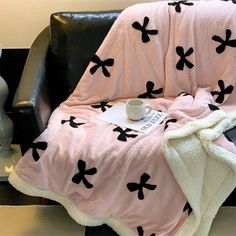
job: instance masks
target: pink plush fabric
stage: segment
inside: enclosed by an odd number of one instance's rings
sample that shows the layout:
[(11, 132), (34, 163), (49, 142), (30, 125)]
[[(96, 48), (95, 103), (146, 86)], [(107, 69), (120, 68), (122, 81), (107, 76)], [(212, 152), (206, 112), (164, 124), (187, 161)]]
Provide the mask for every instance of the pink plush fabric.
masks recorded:
[[(14, 186), (27, 194), (46, 196), (59, 201), (63, 197), (62, 203), (77, 222), (88, 225), (98, 225), (105, 222), (122, 236), (138, 235), (143, 236), (173, 236), (192, 210), (171, 172), (162, 152), (161, 145), (164, 132), (180, 128), (192, 121), (201, 119), (206, 117), (217, 109), (227, 112), (235, 109), (236, 49), (236, 6), (230, 1), (194, 1), (168, 2), (167, 1), (134, 5), (123, 11), (89, 65), (81, 80), (70, 97), (54, 111), (48, 123), (48, 127), (34, 142), (31, 149), (22, 157), (14, 172), (15, 177)], [(100, 120), (95, 117), (117, 102), (136, 97), (142, 98), (155, 109), (165, 112), (168, 116), (157, 129), (148, 134), (138, 133)], [(219, 144), (235, 151), (234, 145), (222, 136)], [(73, 206), (75, 214), (71, 213), (69, 206)], [(25, 190), (32, 188), (32, 192)]]

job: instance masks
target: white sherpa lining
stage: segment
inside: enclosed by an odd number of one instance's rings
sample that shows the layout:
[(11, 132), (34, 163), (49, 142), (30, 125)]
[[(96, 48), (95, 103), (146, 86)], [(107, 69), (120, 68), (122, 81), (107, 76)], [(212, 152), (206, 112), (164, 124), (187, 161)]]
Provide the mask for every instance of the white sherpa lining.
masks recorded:
[(70, 216), (78, 223), (85, 226), (98, 226), (104, 224), (104, 223), (111, 227), (112, 229), (121, 235), (138, 236), (137, 234), (130, 230), (130, 228), (123, 223), (116, 219), (110, 217), (102, 220), (100, 219), (94, 219), (85, 214), (76, 207), (70, 200), (65, 197), (51, 191), (39, 189), (32, 186), (28, 184), (24, 181), (13, 171), (10, 175), (8, 179), (12, 186), (13, 186), (18, 190), (28, 195), (33, 196), (41, 197), (53, 200), (59, 203), (64, 206)]
[[(201, 120), (191, 122), (177, 130), (167, 132), (164, 137), (163, 146), (163, 151), (166, 159), (177, 181), (190, 204), (193, 210), (176, 235), (181, 236), (192, 235), (199, 236), (203, 236), (208, 235), (211, 224), (219, 208), (236, 186), (236, 155), (233, 153), (213, 143), (219, 136), (236, 125), (236, 112), (232, 112), (227, 114), (219, 110), (214, 112), (207, 117)], [(222, 176), (217, 186), (214, 180), (220, 176)], [(196, 163), (200, 164), (195, 166), (192, 163)]]

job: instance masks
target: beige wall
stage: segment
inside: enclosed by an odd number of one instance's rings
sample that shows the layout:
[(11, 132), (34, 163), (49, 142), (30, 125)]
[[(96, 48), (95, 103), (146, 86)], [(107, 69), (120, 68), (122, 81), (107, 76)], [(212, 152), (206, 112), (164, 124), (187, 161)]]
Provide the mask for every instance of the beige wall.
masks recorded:
[(52, 12), (69, 10), (73, 11), (94, 10), (99, 10), (122, 9), (130, 5), (141, 2), (152, 2), (156, 0), (0, 0), (0, 8), (1, 12), (0, 17), (0, 42), (3, 48), (29, 48), (37, 35), (42, 29), (48, 25), (50, 15)]

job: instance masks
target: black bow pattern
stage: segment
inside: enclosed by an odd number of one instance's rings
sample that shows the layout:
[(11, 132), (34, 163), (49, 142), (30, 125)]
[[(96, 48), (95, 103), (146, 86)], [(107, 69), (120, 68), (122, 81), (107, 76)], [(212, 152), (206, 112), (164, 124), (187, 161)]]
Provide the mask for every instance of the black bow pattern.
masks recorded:
[(101, 108), (102, 112), (105, 112), (106, 111), (106, 107), (109, 108), (113, 106), (109, 105), (108, 106), (108, 102), (100, 102), (100, 105), (92, 105), (90, 106), (97, 109)]
[(183, 96), (192, 96), (194, 99), (194, 96), (186, 92), (182, 92), (178, 94), (178, 97), (182, 95)]
[(81, 160), (80, 161), (79, 159), (78, 164), (79, 173), (75, 174), (72, 179), (72, 183), (73, 182), (77, 184), (80, 184), (81, 180), (84, 183), (85, 187), (89, 189), (93, 187), (93, 186), (94, 185), (89, 182), (88, 181), (85, 177), (85, 175), (93, 175), (97, 173), (97, 169), (94, 167), (86, 170), (86, 165), (85, 161)]
[(208, 108), (209, 106), (210, 110), (215, 111), (216, 110), (220, 110), (220, 108), (219, 107), (212, 104), (208, 104)]
[(154, 89), (154, 83), (152, 81), (148, 81), (146, 84), (146, 86), (147, 92), (144, 93), (138, 96), (138, 98), (157, 98), (152, 95), (153, 94), (161, 94), (163, 92), (163, 88), (160, 88), (156, 90), (152, 90)]
[(73, 116), (72, 117), (71, 115), (69, 120), (63, 120), (62, 119), (61, 124), (67, 123), (65, 122), (69, 122), (70, 126), (74, 128), (79, 128), (77, 127), (86, 123), (76, 123), (74, 120), (77, 118)]
[(170, 119), (166, 121), (165, 124), (164, 131), (168, 128), (168, 124), (171, 122), (172, 123), (176, 123), (177, 121), (177, 119)]
[(139, 200), (143, 200), (144, 198), (143, 188), (145, 188), (149, 190), (155, 190), (157, 186), (152, 184), (148, 184), (147, 182), (150, 178), (150, 175), (146, 174), (148, 173), (143, 173), (140, 178), (140, 183), (137, 183), (131, 182), (127, 184), (127, 188), (128, 188), (130, 192), (137, 191), (138, 189), (138, 198)]
[[(140, 236), (144, 236), (144, 231), (142, 226), (138, 226), (137, 229), (138, 235)], [(153, 233), (149, 236), (155, 236), (155, 233)]]
[(192, 209), (189, 203), (190, 202), (187, 202), (184, 207), (183, 210), (184, 213), (187, 209), (188, 213), (189, 216), (192, 211)]
[(37, 161), (41, 158), (40, 157), (38, 153), (37, 149), (43, 150), (47, 150), (46, 149), (48, 145), (47, 142), (35, 142), (37, 143), (32, 143), (31, 145), (32, 151), (32, 155), (34, 160)]
[(136, 21), (132, 24), (132, 27), (137, 30), (140, 30), (142, 33), (142, 42), (145, 43), (149, 42), (150, 40), (149, 35), (156, 35), (158, 34), (158, 30), (155, 29), (151, 30), (146, 29), (147, 26), (149, 22), (149, 18), (146, 16), (145, 15), (143, 22), (143, 27), (140, 23)]
[(176, 52), (179, 56), (180, 58), (181, 59), (177, 62), (176, 67), (178, 70), (182, 70), (184, 69), (184, 65), (185, 65), (190, 69), (194, 66), (191, 62), (186, 59), (186, 57), (191, 55), (194, 51), (195, 50), (191, 47), (188, 49), (186, 53), (184, 53), (184, 48), (180, 46), (177, 46), (176, 48)]
[(115, 132), (120, 132), (119, 136), (117, 138), (118, 140), (123, 141), (127, 141), (127, 138), (134, 138), (138, 136), (139, 135), (133, 134), (128, 134), (128, 132), (134, 131), (132, 130), (128, 128), (127, 127), (124, 131), (121, 127), (116, 127), (116, 128), (112, 130)]
[(223, 80), (219, 80), (218, 83), (220, 90), (221, 91), (211, 91), (212, 96), (218, 95), (218, 96), (215, 100), (215, 102), (219, 103), (223, 103), (226, 94), (231, 94), (234, 88), (232, 85), (230, 85), (225, 88), (225, 85)]
[(221, 0), (224, 1), (232, 1), (233, 4), (236, 4), (236, 0)]
[(193, 3), (189, 2), (186, 1), (188, 0), (185, 0), (181, 1), (168, 3), (168, 5), (173, 6), (175, 6), (175, 11), (179, 13), (181, 12), (181, 4), (188, 6), (190, 6), (195, 5)]
[(114, 59), (110, 58), (106, 59), (103, 61), (96, 55), (95, 54), (91, 60), (93, 62), (97, 64), (95, 65), (90, 69), (90, 73), (93, 74), (94, 74), (100, 66), (102, 69), (102, 71), (105, 77), (110, 77), (110, 74), (106, 67), (109, 66), (107, 67), (113, 66), (114, 62)]
[(219, 54), (220, 54), (225, 50), (226, 46), (232, 47), (236, 47), (236, 39), (230, 40), (231, 34), (232, 33), (230, 29), (226, 29), (226, 36), (225, 40), (220, 37), (221, 36), (214, 35), (212, 38), (212, 40), (222, 43), (216, 48), (216, 52)]

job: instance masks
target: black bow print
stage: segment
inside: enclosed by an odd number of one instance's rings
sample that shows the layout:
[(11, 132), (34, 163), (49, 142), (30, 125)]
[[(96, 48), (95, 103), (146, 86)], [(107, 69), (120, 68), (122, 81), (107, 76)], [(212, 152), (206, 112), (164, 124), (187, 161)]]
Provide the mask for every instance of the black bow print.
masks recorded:
[(192, 209), (189, 203), (190, 202), (187, 202), (184, 207), (183, 210), (183, 212), (187, 210), (188, 210), (188, 214), (189, 216), (192, 211)]
[(165, 131), (168, 127), (168, 123), (172, 122), (173, 123), (177, 122), (177, 119), (170, 119), (166, 121), (164, 129)]
[(94, 108), (98, 109), (96, 108), (101, 108), (101, 109), (104, 113), (106, 111), (106, 107), (109, 108), (113, 106), (109, 105), (108, 106), (108, 102), (100, 102), (100, 105), (92, 105), (90, 106)]
[(145, 15), (143, 22), (143, 27), (140, 23), (136, 21), (132, 24), (132, 27), (137, 30), (140, 30), (142, 33), (142, 42), (145, 43), (149, 42), (150, 40), (149, 35), (156, 35), (158, 34), (158, 30), (150, 30), (146, 29), (147, 26), (149, 22), (149, 18), (146, 16)]
[(70, 126), (74, 128), (79, 128), (77, 127), (86, 123), (77, 123), (73, 121), (77, 118), (73, 116), (72, 117), (71, 115), (69, 120), (63, 120), (62, 119), (61, 124), (67, 123), (65, 122), (69, 122)]
[(220, 108), (212, 104), (208, 104), (208, 108), (209, 106), (210, 110), (215, 111), (216, 110), (220, 110)]
[(216, 52), (219, 54), (223, 52), (225, 50), (226, 46), (232, 47), (236, 47), (236, 39), (230, 40), (229, 40), (231, 36), (231, 32), (232, 33), (230, 29), (227, 29), (226, 32), (226, 37), (224, 41), (220, 36), (214, 35), (212, 38), (212, 40), (222, 43), (216, 48)]
[(86, 165), (85, 161), (81, 160), (80, 161), (79, 159), (78, 164), (79, 173), (75, 174), (72, 179), (73, 182), (77, 184), (80, 184), (81, 180), (84, 183), (85, 187), (89, 189), (93, 187), (93, 186), (94, 185), (89, 182), (88, 181), (85, 177), (85, 175), (93, 175), (97, 173), (97, 169), (94, 167), (86, 170)]
[(150, 178), (150, 177), (147, 173), (143, 173), (141, 177), (140, 178), (140, 183), (137, 183), (131, 182), (127, 184), (127, 188), (128, 188), (130, 192), (137, 191), (138, 189), (138, 198), (139, 200), (143, 200), (144, 198), (143, 188), (145, 188), (149, 190), (155, 190), (157, 186), (156, 185), (148, 184), (147, 182)]
[(186, 53), (184, 53), (184, 48), (180, 46), (177, 46), (176, 48), (176, 52), (180, 57), (180, 59), (176, 65), (176, 68), (179, 70), (183, 70), (185, 64), (188, 68), (190, 68), (191, 69), (194, 65), (186, 59), (186, 57), (191, 55), (194, 51), (192, 47), (188, 49)]
[[(233, 4), (236, 4), (236, 0), (231, 0)], [(229, 0), (221, 0), (224, 1), (231, 1)]]
[(218, 95), (218, 96), (215, 101), (215, 102), (220, 103), (222, 103), (224, 100), (226, 94), (231, 94), (234, 88), (232, 85), (230, 85), (225, 88), (224, 82), (223, 80), (219, 80), (218, 83), (220, 90), (221, 91), (213, 91), (211, 92), (212, 96), (217, 95)]
[(149, 80), (146, 84), (146, 86), (147, 92), (142, 94), (137, 97), (140, 98), (157, 98), (152, 95), (153, 94), (161, 94), (163, 92), (163, 88), (160, 88), (156, 90), (152, 90), (154, 89), (154, 83), (150, 81)]
[[(165, 117), (164, 120), (163, 119), (160, 123), (160, 125), (164, 123), (164, 121), (169, 117)], [(161, 110), (161, 112), (162, 112), (162, 111)]]
[(104, 76), (109, 77), (110, 77), (110, 74), (106, 67), (107, 66), (113, 66), (114, 62), (114, 59), (110, 58), (107, 59), (103, 61), (96, 55), (95, 54), (91, 60), (93, 62), (97, 64), (95, 65), (90, 69), (90, 73), (93, 74), (96, 72), (99, 67), (102, 67), (102, 71), (104, 75)]
[(46, 143), (48, 142), (35, 142), (37, 143), (32, 143), (31, 145), (32, 151), (32, 155), (34, 160), (37, 161), (41, 158), (40, 157), (37, 151), (37, 149), (44, 150), (46, 150), (48, 144)]
[(116, 127), (116, 128), (112, 130), (115, 132), (120, 132), (119, 136), (117, 138), (118, 140), (123, 141), (127, 141), (127, 138), (134, 138), (138, 136), (139, 135), (133, 134), (127, 134), (127, 133), (132, 131), (131, 129), (127, 128), (124, 130), (120, 127)]
[(185, 0), (181, 1), (168, 3), (168, 5), (175, 6), (175, 8), (176, 12), (180, 13), (181, 11), (181, 5), (179, 4), (181, 4), (185, 5), (190, 6), (195, 4), (188, 2)]
[(194, 96), (186, 92), (182, 92), (178, 94), (178, 97), (182, 95), (183, 96), (192, 96), (194, 99)]
[[(139, 226), (137, 227), (138, 235), (140, 236), (144, 236), (144, 231), (142, 227), (143, 226)], [(153, 233), (149, 236), (155, 236), (155, 233)]]

